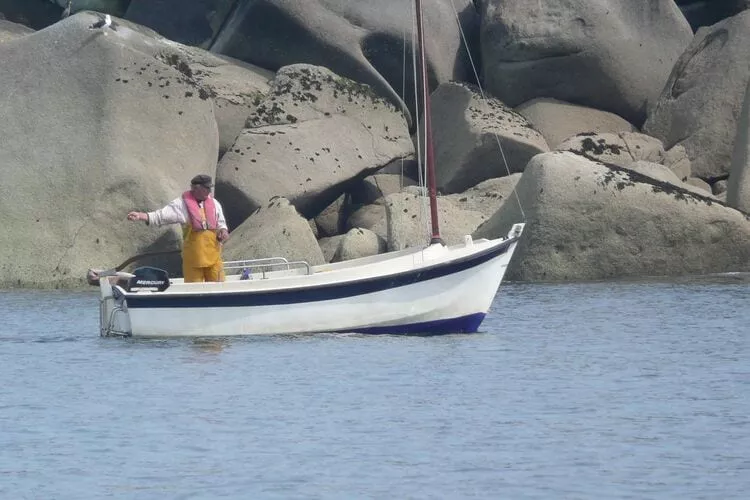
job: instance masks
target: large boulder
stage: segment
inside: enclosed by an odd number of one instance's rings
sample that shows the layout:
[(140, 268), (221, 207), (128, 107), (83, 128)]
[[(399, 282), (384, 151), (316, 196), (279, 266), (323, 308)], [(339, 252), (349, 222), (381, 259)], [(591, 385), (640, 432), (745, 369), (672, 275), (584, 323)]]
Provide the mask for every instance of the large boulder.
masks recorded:
[[(305, 63), (327, 67), (337, 74), (370, 85), (379, 95), (387, 97), (395, 103), (403, 103), (402, 96), (411, 94), (402, 89), (413, 89), (411, 61), (411, 36), (413, 20), (412, 2), (400, 0), (357, 1), (345, 0), (256, 0), (238, 5), (212, 45), (212, 50), (273, 70), (292, 64)], [(457, 11), (464, 31), (473, 41), (479, 17), (471, 0), (423, 0), (426, 46), (430, 75), (433, 85), (451, 80), (471, 80), (473, 76), (467, 51), (462, 45), (462, 36), (456, 21)]]
[[(70, 0), (71, 12), (74, 14), (78, 12), (88, 10), (111, 14), (117, 16), (123, 16), (131, 1), (132, 0)], [(68, 5), (69, 0), (47, 0), (56, 4), (63, 9)], [(30, 3), (30, 0), (24, 0)], [(188, 1), (183, 3), (192, 3)]]
[[(532, 159), (517, 186), (527, 225), (516, 253), (508, 269), (508, 279), (526, 281), (596, 280), (629, 277), (670, 276), (750, 270), (750, 217), (707, 196), (700, 196), (678, 186), (611, 165), (594, 162), (569, 152), (555, 152), (539, 155)], [(518, 203), (505, 203), (495, 215), (475, 232), (474, 237), (496, 237), (504, 235), (513, 224), (523, 219)]]
[[(219, 156), (223, 155), (234, 143), (245, 124), (246, 120), (255, 110), (269, 90), (269, 82), (274, 76), (272, 72), (223, 56), (218, 56), (201, 49), (174, 43), (146, 29), (140, 28), (144, 35), (139, 49), (182, 73), (183, 77), (199, 90), (198, 96), (202, 99), (210, 99), (213, 103), (219, 134)], [(169, 86), (169, 79), (161, 74), (154, 83), (157, 87), (162, 88)]]
[(566, 0), (511, 1), (507, 0), (485, 0), (483, 10), (481, 32), (481, 47), (486, 89), (513, 108), (536, 97), (550, 97), (612, 112), (639, 126), (645, 120), (647, 104), (657, 98), (675, 62), (693, 37), (692, 30), (672, 0)]
[(661, 164), (642, 160), (635, 161), (626, 167), (628, 170), (632, 170), (647, 177), (649, 177), (659, 181), (676, 185), (681, 185), (682, 181), (678, 176), (667, 167)]
[(330, 263), (333, 259), (339, 247), (340, 242), (346, 236), (342, 234), (329, 237), (324, 237), (319, 239), (318, 242), (326, 262)]
[(550, 148), (554, 149), (563, 141), (573, 136), (583, 133), (608, 133), (637, 132), (636, 128), (626, 120), (612, 113), (549, 98), (537, 98), (522, 104), (514, 110), (523, 117), (542, 134)]
[[(386, 197), (383, 204), (368, 205), (356, 211), (348, 220), (348, 226), (353, 229), (358, 227), (368, 229), (386, 241), (388, 250), (392, 251), (415, 246), (425, 245), (430, 239), (430, 212), (428, 200), (413, 188), (403, 192), (395, 193)], [(446, 197), (438, 197), (438, 217), (442, 239), (447, 244), (455, 244), (464, 241), (464, 236), (474, 231), (487, 217), (480, 212), (463, 208)]]
[(354, 208), (352, 212), (346, 219), (344, 227), (346, 231), (357, 228), (364, 228), (372, 230), (385, 239), (387, 239), (388, 234), (387, 219), (387, 211), (385, 205), (385, 200), (380, 203), (375, 203)]
[(455, 206), (461, 209), (480, 213), (489, 219), (507, 200), (512, 199), (512, 202), (517, 202), (514, 193), (515, 187), (522, 174), (520, 172), (503, 177), (490, 179), (482, 182), (464, 192), (443, 196), (440, 200), (447, 200)]
[(375, 255), (383, 253), (388, 249), (385, 240), (372, 231), (361, 228), (353, 228), (344, 235), (341, 239), (330, 262), (337, 262)]
[(641, 160), (639, 160), (627, 166), (624, 170), (630, 170), (658, 181), (671, 184), (704, 197), (708, 197), (713, 196), (711, 186), (697, 178), (691, 178), (683, 179), (679, 178), (677, 174), (668, 167), (664, 165)]
[(726, 189), (726, 200), (729, 205), (745, 212), (750, 213), (750, 83), (748, 83), (742, 110), (735, 137), (731, 166), (731, 170)]
[[(0, 100), (0, 134), (4, 145), (0, 150), (0, 160), (7, 189), (0, 201), (0, 211), (5, 214), (7, 238), (0, 240), (0, 286), (62, 286), (82, 284), (86, 268), (113, 265), (132, 255), (154, 248), (178, 245), (179, 230), (158, 231), (125, 221), (125, 215), (130, 209), (152, 210), (160, 207), (186, 189), (192, 176), (199, 172), (213, 173), (218, 151), (218, 132), (212, 104), (182, 73), (141, 50), (142, 35), (122, 23), (116, 31), (89, 28), (99, 17), (88, 13), (79, 13), (36, 33), (0, 45), (0, 58), (3, 62), (0, 85), (5, 97)], [(159, 77), (170, 84), (160, 88)]]
[(15, 23), (21, 24), (36, 30), (42, 29), (54, 23), (60, 19), (63, 9), (55, 3), (42, 0), (2, 0), (0, 3), (0, 18)]
[(351, 198), (351, 203), (355, 205), (366, 205), (381, 202), (387, 196), (401, 191), (406, 187), (418, 184), (409, 178), (398, 174), (388, 174), (378, 173), (367, 177), (360, 182), (355, 184), (349, 191)]
[(724, 19), (732, 16), (750, 7), (750, 1), (746, 0), (676, 0), (676, 2), (694, 30), (696, 30), (702, 26), (710, 26)]
[(130, 0), (124, 17), (134, 22), (150, 27), (169, 39), (182, 43), (208, 49), (211, 45), (235, 8), (238, 2), (234, 0)]
[(0, 43), (14, 40), (34, 32), (34, 30), (24, 25), (0, 19)]
[(644, 132), (661, 139), (668, 149), (677, 144), (684, 146), (691, 160), (693, 175), (703, 178), (720, 177), (729, 172), (733, 142), (746, 85), (750, 77), (750, 46), (746, 43), (750, 34), (750, 10), (708, 28), (700, 29), (694, 39), (676, 64), (662, 94), (651, 111), (644, 127)]
[(273, 195), (286, 198), (307, 218), (314, 217), (339, 196), (353, 180), (364, 177), (395, 159), (412, 153), (413, 147), (403, 115), (389, 102), (373, 93), (369, 87), (336, 75), (324, 68), (307, 65), (293, 65), (281, 69), (272, 82), (270, 93), (248, 119), (246, 128), (220, 162), (217, 173), (217, 191), (231, 215), (230, 226), (235, 226)]
[(684, 147), (680, 145), (677, 145), (665, 151), (665, 154), (663, 164), (669, 167), (681, 181), (685, 181), (692, 176), (692, 168), (690, 160)]
[(318, 238), (338, 236), (345, 232), (345, 224), (349, 214), (348, 212), (350, 205), (349, 196), (346, 194), (342, 194), (313, 219), (317, 229)]
[(286, 199), (277, 197), (270, 200), (257, 210), (232, 232), (230, 238), (224, 247), (223, 255), (224, 261), (282, 257), (290, 261), (305, 261), (311, 265), (325, 264), (325, 259), (309, 224)]
[(609, 133), (583, 133), (565, 140), (555, 148), (560, 151), (570, 151), (596, 161), (611, 163), (624, 167), (636, 161), (646, 161), (656, 163), (663, 163), (666, 153), (660, 140), (640, 133), (621, 133), (617, 134)]
[(595, 161), (614, 164), (623, 167), (629, 167), (632, 163), (641, 161), (661, 164), (669, 168), (682, 182), (691, 177), (691, 166), (683, 146), (678, 146), (666, 151), (660, 140), (644, 134), (627, 132), (617, 134), (609, 133), (583, 133), (568, 139), (559, 144), (556, 149), (562, 151), (570, 151)]
[(245, 125), (247, 119), (256, 109), (270, 89), (270, 80), (274, 77), (273, 73), (240, 61), (208, 53), (204, 50), (178, 45), (172, 45), (171, 50), (163, 51), (161, 58), (182, 72), (209, 95), (213, 102), (220, 137), (219, 153), (221, 157), (232, 146)]
[(542, 135), (531, 127), (527, 120), (494, 98), (484, 98), (473, 85), (452, 82), (440, 85), (431, 97), (431, 103), (437, 188), (445, 194), (461, 192), (485, 180), (523, 171), (526, 164), (534, 155), (550, 150)]

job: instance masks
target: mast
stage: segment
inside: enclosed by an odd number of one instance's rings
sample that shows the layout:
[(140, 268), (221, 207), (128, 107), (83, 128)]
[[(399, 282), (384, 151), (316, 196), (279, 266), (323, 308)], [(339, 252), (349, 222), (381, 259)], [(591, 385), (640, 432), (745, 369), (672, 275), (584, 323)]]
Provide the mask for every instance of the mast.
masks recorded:
[(418, 64), (420, 68), (421, 86), (423, 97), (425, 137), (425, 158), (427, 170), (427, 183), (430, 206), (431, 230), (431, 240), (429, 244), (442, 243), (439, 231), (435, 175), (434, 156), (431, 120), (430, 97), (424, 39), (422, 11), (422, 0), (415, 0), (417, 31)]

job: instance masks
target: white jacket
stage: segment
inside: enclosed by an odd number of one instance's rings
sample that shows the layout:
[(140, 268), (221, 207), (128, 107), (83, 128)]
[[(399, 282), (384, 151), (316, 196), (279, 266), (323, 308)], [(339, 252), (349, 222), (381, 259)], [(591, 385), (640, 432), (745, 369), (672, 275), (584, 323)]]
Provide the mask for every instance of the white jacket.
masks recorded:
[[(168, 224), (187, 224), (189, 220), (188, 210), (182, 197), (178, 197), (170, 202), (169, 204), (159, 210), (147, 213), (148, 217), (147, 224), (157, 226)], [(228, 229), (221, 204), (214, 197), (214, 202), (216, 210), (217, 229)], [(199, 202), (199, 207), (203, 207), (203, 202)]]

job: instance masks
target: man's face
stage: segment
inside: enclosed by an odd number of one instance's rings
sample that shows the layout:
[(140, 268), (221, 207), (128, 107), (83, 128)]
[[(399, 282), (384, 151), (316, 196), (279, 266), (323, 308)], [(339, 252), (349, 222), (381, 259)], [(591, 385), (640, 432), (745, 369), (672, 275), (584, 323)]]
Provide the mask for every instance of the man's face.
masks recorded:
[(193, 195), (197, 201), (204, 201), (208, 197), (211, 192), (210, 188), (206, 187), (201, 184), (191, 184), (191, 191)]

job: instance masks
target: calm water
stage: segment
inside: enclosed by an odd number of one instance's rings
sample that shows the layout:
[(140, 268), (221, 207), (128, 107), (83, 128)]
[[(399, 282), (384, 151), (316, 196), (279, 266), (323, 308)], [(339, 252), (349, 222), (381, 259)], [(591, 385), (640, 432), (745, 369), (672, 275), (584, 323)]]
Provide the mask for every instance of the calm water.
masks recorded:
[(206, 341), (140, 341), (98, 338), (96, 297), (93, 293), (0, 292), (0, 498), (60, 499), (103, 498), (340, 498), (545, 498), (613, 498), (746, 499), (750, 490), (750, 285), (748, 281), (718, 280), (694, 282), (560, 285), (504, 285), (480, 334), (431, 338), (340, 335)]

